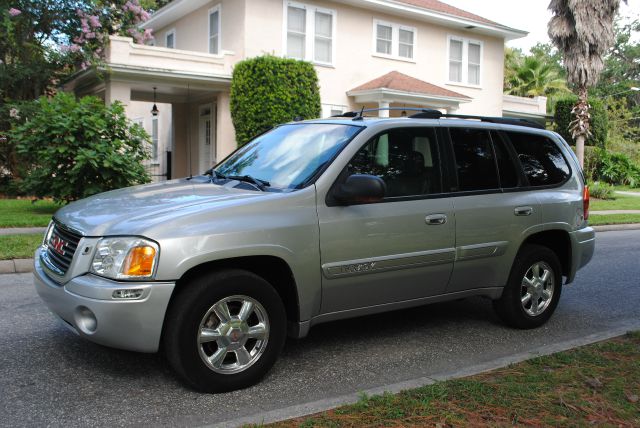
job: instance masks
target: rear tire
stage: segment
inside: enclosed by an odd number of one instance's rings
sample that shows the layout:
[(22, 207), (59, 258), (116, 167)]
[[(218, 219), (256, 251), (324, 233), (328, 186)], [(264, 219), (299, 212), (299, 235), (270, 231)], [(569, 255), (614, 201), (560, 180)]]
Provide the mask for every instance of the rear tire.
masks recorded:
[(540, 245), (527, 244), (521, 248), (516, 257), (506, 286), (500, 299), (494, 300), (493, 305), (500, 318), (509, 326), (521, 329), (530, 329), (538, 327), (546, 323), (556, 309), (561, 294), (562, 284), (562, 272), (560, 263), (555, 253), (548, 248)]
[(202, 392), (225, 392), (248, 387), (258, 382), (274, 364), (286, 340), (286, 313), (280, 297), (273, 287), (261, 277), (245, 270), (224, 270), (201, 276), (191, 281), (172, 301), (165, 321), (164, 350), (171, 365), (187, 384)]

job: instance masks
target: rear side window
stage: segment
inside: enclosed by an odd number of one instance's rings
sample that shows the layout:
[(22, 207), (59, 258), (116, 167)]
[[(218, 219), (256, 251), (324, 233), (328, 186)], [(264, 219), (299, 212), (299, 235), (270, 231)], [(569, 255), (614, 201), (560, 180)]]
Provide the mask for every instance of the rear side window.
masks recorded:
[(519, 182), (517, 169), (512, 156), (510, 155), (508, 147), (498, 133), (492, 132), (491, 134), (494, 145), (495, 153), (498, 166), (501, 188), (514, 188), (518, 186)]
[(525, 174), (531, 186), (543, 186), (560, 184), (566, 180), (570, 175), (570, 169), (565, 159), (556, 144), (544, 136), (533, 134), (514, 132), (506, 132), (517, 154)]
[(480, 129), (458, 128), (450, 128), (449, 130), (452, 141), (455, 158), (455, 163), (458, 179), (458, 191), (471, 191), (493, 189), (499, 189), (498, 175), (490, 138), (488, 131)]

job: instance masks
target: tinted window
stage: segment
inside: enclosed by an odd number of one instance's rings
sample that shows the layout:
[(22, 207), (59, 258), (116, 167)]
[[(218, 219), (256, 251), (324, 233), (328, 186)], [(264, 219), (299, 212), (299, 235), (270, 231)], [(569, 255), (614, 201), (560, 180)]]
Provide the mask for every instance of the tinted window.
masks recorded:
[(348, 165), (350, 174), (368, 174), (377, 176), (385, 181), (387, 188), (386, 197), (395, 197), (441, 193), (440, 174), (440, 162), (433, 128), (410, 128), (391, 130), (372, 139), (360, 149)]
[(518, 175), (515, 163), (513, 158), (510, 154), (507, 146), (498, 133), (492, 132), (491, 134), (494, 147), (499, 174), (501, 187), (504, 188), (512, 188), (518, 186)]
[(491, 189), (499, 189), (498, 178), (491, 142), (488, 131), (479, 129), (457, 128), (450, 128), (450, 133), (453, 145), (458, 179), (458, 191), (469, 191)]
[(531, 186), (541, 186), (558, 184), (566, 180), (570, 174), (570, 170), (557, 145), (544, 136), (532, 134), (513, 132), (506, 132), (517, 154), (525, 174)]

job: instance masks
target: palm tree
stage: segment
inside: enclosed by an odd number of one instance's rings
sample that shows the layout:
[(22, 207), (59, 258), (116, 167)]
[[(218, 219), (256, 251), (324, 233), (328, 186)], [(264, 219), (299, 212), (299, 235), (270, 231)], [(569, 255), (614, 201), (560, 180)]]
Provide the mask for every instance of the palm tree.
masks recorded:
[(556, 65), (545, 61), (541, 58), (537, 56), (527, 56), (519, 63), (515, 63), (515, 68), (510, 69), (506, 76), (507, 82), (507, 88), (505, 92), (510, 95), (515, 95), (524, 97), (547, 96), (562, 92), (568, 92), (565, 79), (562, 76)]
[(590, 122), (589, 105), (587, 99), (587, 89), (596, 84), (599, 75), (604, 66), (603, 58), (614, 41), (613, 21), (619, 6), (620, 0), (551, 0), (548, 8), (552, 11), (553, 16), (548, 25), (548, 33), (553, 43), (562, 53), (569, 83), (574, 86), (578, 96), (578, 100), (572, 111), (575, 118), (571, 123), (570, 128), (571, 133), (576, 142), (576, 152), (582, 167), (584, 163), (584, 142), (590, 135)]

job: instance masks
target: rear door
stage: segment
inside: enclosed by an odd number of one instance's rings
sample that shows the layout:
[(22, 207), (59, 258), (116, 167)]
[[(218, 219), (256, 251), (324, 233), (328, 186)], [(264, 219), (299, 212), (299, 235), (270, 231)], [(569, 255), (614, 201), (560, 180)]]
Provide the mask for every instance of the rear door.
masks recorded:
[(524, 237), (540, 226), (541, 211), (536, 192), (523, 190), (524, 181), (514, 151), (498, 132), (484, 128), (450, 127), (448, 132), (453, 163), (451, 182), (452, 199), (456, 218), (456, 259), (452, 276), (447, 291), (454, 292), (478, 288), (501, 287), (506, 283), (512, 262)]
[(442, 196), (441, 150), (437, 143), (434, 127), (406, 127), (385, 131), (369, 140), (353, 157), (341, 177), (353, 174), (372, 174), (384, 179), (387, 187), (387, 195), (383, 202), (348, 206), (332, 206), (324, 201), (318, 203), (321, 256), (323, 279), (322, 313), (329, 313), (415, 299), (443, 293), (451, 273), (455, 253), (454, 246), (455, 224), (451, 200)]

